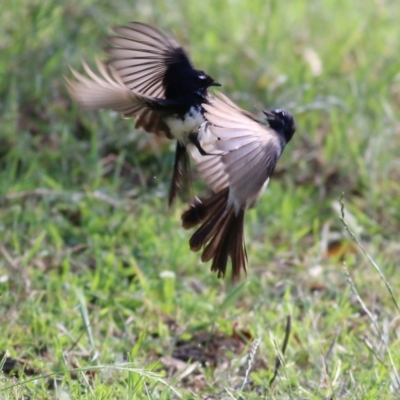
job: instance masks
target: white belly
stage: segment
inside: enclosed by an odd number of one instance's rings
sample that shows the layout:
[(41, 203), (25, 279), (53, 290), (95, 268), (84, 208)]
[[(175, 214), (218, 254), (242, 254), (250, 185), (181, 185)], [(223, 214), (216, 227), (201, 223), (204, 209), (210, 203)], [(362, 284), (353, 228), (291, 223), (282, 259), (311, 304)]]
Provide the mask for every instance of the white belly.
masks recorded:
[(204, 118), (198, 108), (192, 107), (188, 113), (186, 114), (184, 119), (172, 117), (166, 119), (165, 121), (168, 126), (173, 137), (180, 141), (182, 143), (186, 145), (188, 142), (187, 136), (191, 133), (196, 133), (201, 125), (204, 121)]

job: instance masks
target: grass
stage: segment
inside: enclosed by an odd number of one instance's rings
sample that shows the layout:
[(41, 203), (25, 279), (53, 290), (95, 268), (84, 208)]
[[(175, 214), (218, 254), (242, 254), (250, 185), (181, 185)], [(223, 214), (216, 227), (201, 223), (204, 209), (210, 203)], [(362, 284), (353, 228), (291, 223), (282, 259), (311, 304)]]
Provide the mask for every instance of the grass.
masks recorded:
[[(112, 6), (106, 1), (5, 1), (0, 19), (0, 125), (0, 321), (1, 399), (71, 399), (168, 399), (172, 398), (247, 399), (395, 398), (399, 392), (399, 299), (400, 162), (400, 138), (399, 9), (394, 2), (297, 1), (293, 3), (268, 1), (122, 1)], [(172, 31), (189, 52), (195, 64), (223, 84), (223, 91), (245, 108), (257, 112), (264, 108), (284, 107), (294, 112), (299, 130), (285, 151), (268, 189), (256, 207), (246, 214), (246, 234), (250, 263), (248, 274), (239, 285), (217, 279), (188, 247), (190, 233), (180, 228), (180, 215), (187, 206), (183, 200), (167, 211), (166, 196), (173, 155), (170, 144), (134, 130), (134, 121), (127, 121), (110, 112), (86, 113), (70, 101), (62, 77), (69, 74), (68, 64), (79, 69), (82, 57), (92, 65), (111, 26), (137, 20)], [(282, 355), (287, 316), (291, 316), (291, 331), (286, 350)], [(274, 374), (277, 355), (283, 361), (273, 385), (268, 385)], [(339, 200), (344, 192), (344, 221)], [(199, 183), (196, 193), (205, 193)]]

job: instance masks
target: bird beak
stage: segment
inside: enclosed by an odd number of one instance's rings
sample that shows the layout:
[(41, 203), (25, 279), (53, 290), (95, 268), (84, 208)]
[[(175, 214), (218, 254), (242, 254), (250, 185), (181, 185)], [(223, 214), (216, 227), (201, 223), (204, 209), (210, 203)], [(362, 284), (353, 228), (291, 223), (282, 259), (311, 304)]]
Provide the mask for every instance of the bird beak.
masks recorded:
[(271, 120), (275, 120), (275, 114), (272, 112), (267, 110), (263, 110), (263, 112), (266, 117), (268, 121)]
[(211, 85), (212, 86), (223, 86), (219, 83), (214, 81)]

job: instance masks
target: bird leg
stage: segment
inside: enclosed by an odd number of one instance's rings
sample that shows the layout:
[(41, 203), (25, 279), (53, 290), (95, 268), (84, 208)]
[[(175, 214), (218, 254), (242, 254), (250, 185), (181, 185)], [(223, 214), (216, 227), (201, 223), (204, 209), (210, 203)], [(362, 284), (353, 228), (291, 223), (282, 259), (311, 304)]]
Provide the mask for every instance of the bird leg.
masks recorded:
[(202, 147), (198, 139), (198, 134), (193, 132), (188, 135), (188, 137), (189, 141), (198, 149), (199, 153), (203, 156), (207, 156), (222, 155), (220, 154), (207, 153)]

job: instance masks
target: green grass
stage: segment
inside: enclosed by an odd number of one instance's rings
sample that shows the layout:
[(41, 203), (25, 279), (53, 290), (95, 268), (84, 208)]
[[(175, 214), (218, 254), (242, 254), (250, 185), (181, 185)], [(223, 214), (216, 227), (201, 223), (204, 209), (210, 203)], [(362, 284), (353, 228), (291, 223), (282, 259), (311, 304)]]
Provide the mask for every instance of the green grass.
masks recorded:
[[(115, 5), (105, 1), (4, 1), (0, 18), (0, 342), (0, 397), (6, 399), (161, 399), (180, 398), (250, 399), (395, 398), (400, 391), (396, 376), (400, 364), (399, 321), (400, 279), (398, 275), (400, 215), (400, 69), (399, 65), (400, 10), (396, 2), (296, 1), (292, 2), (233, 0), (201, 1), (122, 1)], [(173, 158), (172, 146), (134, 129), (134, 122), (120, 119), (114, 112), (83, 112), (69, 99), (62, 76), (70, 76), (68, 65), (79, 68), (82, 57), (93, 66), (111, 26), (136, 19), (173, 32), (192, 57), (195, 64), (223, 84), (223, 91), (246, 109), (259, 113), (264, 108), (284, 107), (294, 112), (299, 129), (284, 154), (268, 189), (255, 208), (246, 213), (246, 234), (250, 265), (248, 274), (239, 285), (217, 279), (188, 247), (189, 233), (180, 227), (180, 216), (187, 206), (184, 200), (168, 211), (166, 197)], [(291, 316), (292, 328), (284, 360), (272, 388), (269, 384), (284, 338), (287, 315)], [(345, 222), (380, 270), (376, 269), (342, 224), (339, 200), (344, 192)], [(383, 274), (393, 291), (393, 297), (379, 275)], [(205, 193), (200, 184), (196, 193)]]

